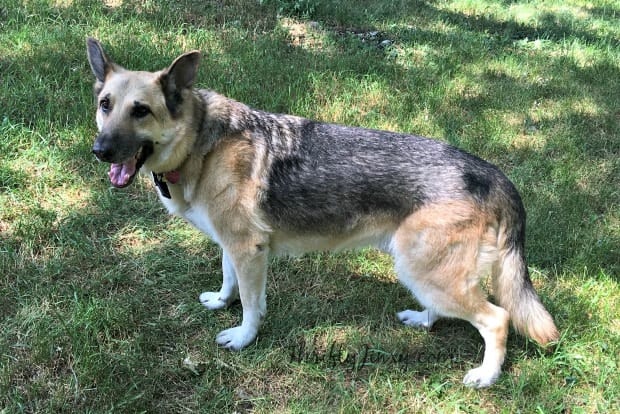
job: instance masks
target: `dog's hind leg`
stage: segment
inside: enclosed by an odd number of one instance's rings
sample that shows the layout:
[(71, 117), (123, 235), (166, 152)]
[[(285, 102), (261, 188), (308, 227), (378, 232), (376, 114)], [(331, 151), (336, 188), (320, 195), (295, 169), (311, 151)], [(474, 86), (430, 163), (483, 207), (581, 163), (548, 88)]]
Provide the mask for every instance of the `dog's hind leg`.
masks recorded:
[(479, 388), (493, 384), (499, 376), (505, 355), (509, 316), (506, 310), (487, 301), (486, 295), (481, 288), (480, 280), (497, 259), (496, 240), (496, 231), (480, 213), (465, 205), (452, 205), (444, 210), (436, 206), (431, 210), (417, 212), (401, 225), (395, 234), (392, 243), (396, 269), (401, 282), (412, 291), (418, 300), (425, 308), (423, 312), (405, 311), (398, 314), (399, 318), (408, 325), (430, 327), (440, 316), (468, 320), (479, 332), (485, 341), (485, 350), (482, 364), (468, 372), (463, 381), (466, 385)]
[(476, 313), (472, 315), (467, 319), (473, 326), (477, 328), (484, 340), (485, 344), (485, 349), (482, 364), (478, 367), (470, 370), (463, 379), (463, 383), (468, 386), (479, 388), (490, 386), (496, 381), (501, 372), (501, 366), (505, 358), (509, 319), (509, 313), (501, 307), (493, 305), (489, 302), (485, 302)]
[(200, 302), (206, 307), (211, 310), (221, 309), (227, 307), (238, 298), (238, 287), (237, 276), (233, 264), (229, 255), (223, 250), (222, 263), (223, 279), (222, 286), (219, 292), (203, 292), (199, 298)]
[(478, 388), (489, 386), (494, 383), (501, 373), (501, 366), (504, 360), (508, 330), (509, 313), (502, 308), (494, 305), (487, 301), (477, 282), (478, 278), (474, 276), (470, 279), (461, 277), (458, 273), (449, 276), (455, 276), (451, 281), (447, 281), (445, 275), (432, 272), (421, 274), (406, 274), (401, 270), (398, 275), (403, 283), (410, 288), (419, 301), (426, 309), (420, 312), (406, 310), (398, 314), (399, 319), (407, 325), (417, 327), (430, 328), (435, 321), (441, 317), (457, 318), (466, 320), (476, 327), (483, 338), (485, 343), (483, 362), (480, 366), (469, 371), (463, 381), (466, 385)]

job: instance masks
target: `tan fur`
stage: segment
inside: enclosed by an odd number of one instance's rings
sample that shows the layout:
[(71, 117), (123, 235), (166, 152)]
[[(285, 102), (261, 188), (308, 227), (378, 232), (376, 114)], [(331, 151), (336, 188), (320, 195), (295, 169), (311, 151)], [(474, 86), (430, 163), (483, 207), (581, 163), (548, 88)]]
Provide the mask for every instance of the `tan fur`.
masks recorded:
[(462, 318), (468, 320), (474, 316), (486, 301), (480, 287), (480, 279), (488, 272), (496, 257), (494, 253), (495, 233), (489, 219), (483, 216), (468, 202), (448, 202), (424, 207), (413, 214), (399, 227), (395, 234), (395, 248), (398, 258), (397, 269), (406, 269), (399, 275), (406, 285), (412, 284), (424, 287), (413, 291), (425, 291), (429, 299), (419, 298), (424, 306), (439, 309), (443, 315)]

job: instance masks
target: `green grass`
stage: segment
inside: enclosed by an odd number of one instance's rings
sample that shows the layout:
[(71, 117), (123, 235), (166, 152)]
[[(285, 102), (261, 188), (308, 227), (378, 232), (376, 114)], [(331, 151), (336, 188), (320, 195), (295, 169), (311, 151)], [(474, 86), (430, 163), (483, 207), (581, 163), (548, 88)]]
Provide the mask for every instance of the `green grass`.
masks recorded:
[[(298, 0), (228, 1), (3, 0), (0, 11), (0, 413), (103, 412), (479, 412), (600, 413), (619, 411), (620, 287), (620, 9), (616, 1), (369, 1)], [(461, 321), (441, 321), (429, 333), (401, 327), (393, 313), (418, 305), (396, 281), (388, 258), (372, 250), (335, 255), (319, 254), (272, 262), (268, 283), (268, 316), (256, 344), (237, 354), (216, 348), (215, 333), (240, 321), (240, 306), (211, 314), (197, 302), (198, 293), (220, 287), (220, 253), (215, 245), (177, 219), (166, 216), (146, 178), (124, 192), (108, 188), (105, 165), (95, 162), (89, 151), (95, 132), (92, 85), (84, 43), (86, 36), (97, 36), (117, 62), (134, 69), (160, 69), (185, 50), (200, 49), (205, 54), (197, 83), (259, 108), (341, 123), (423, 134), (453, 143), (499, 165), (520, 189), (528, 212), (528, 257), (535, 285), (563, 334), (555, 350), (544, 351), (514, 333), (510, 335), (504, 373), (494, 388), (478, 391), (461, 386), (462, 375), (481, 360), (482, 340), (472, 327)]]

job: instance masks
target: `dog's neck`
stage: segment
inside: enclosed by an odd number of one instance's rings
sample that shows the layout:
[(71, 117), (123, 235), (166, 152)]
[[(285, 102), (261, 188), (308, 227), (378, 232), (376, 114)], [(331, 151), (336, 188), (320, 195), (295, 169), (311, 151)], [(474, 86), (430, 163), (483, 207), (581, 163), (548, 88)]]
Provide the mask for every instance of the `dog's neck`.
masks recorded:
[(192, 134), (195, 138), (193, 144), (190, 144), (190, 151), (180, 162), (174, 169), (162, 172), (158, 172), (152, 171), (153, 181), (164, 197), (170, 199), (171, 194), (167, 183), (174, 184), (178, 183), (181, 178), (181, 170), (183, 166), (190, 157), (192, 151), (204, 152), (203, 136), (205, 128), (206, 119), (205, 114), (206, 105), (205, 98), (196, 89), (189, 97), (192, 103), (191, 110), (193, 110), (195, 119), (200, 120), (193, 125), (195, 129)]

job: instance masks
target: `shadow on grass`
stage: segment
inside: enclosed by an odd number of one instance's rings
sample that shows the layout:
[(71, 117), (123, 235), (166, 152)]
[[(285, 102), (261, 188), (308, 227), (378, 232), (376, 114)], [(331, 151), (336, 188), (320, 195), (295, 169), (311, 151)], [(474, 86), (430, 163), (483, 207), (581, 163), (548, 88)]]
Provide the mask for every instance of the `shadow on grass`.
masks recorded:
[[(555, 42), (564, 42), (568, 38), (578, 39), (590, 43), (598, 43), (602, 41), (609, 41), (612, 46), (620, 46), (620, 38), (605, 38), (594, 31), (580, 26), (580, 21), (575, 19), (571, 14), (559, 12), (546, 12), (541, 14), (536, 25), (527, 24), (514, 21), (501, 21), (482, 15), (466, 15), (461, 13), (435, 9), (437, 16), (452, 24), (465, 29), (485, 34), (503, 40), (520, 40), (527, 39), (532, 40), (536, 39), (549, 40)], [(611, 9), (604, 13), (599, 9), (598, 14), (599, 18), (605, 18), (611, 23), (614, 15), (620, 10)]]

